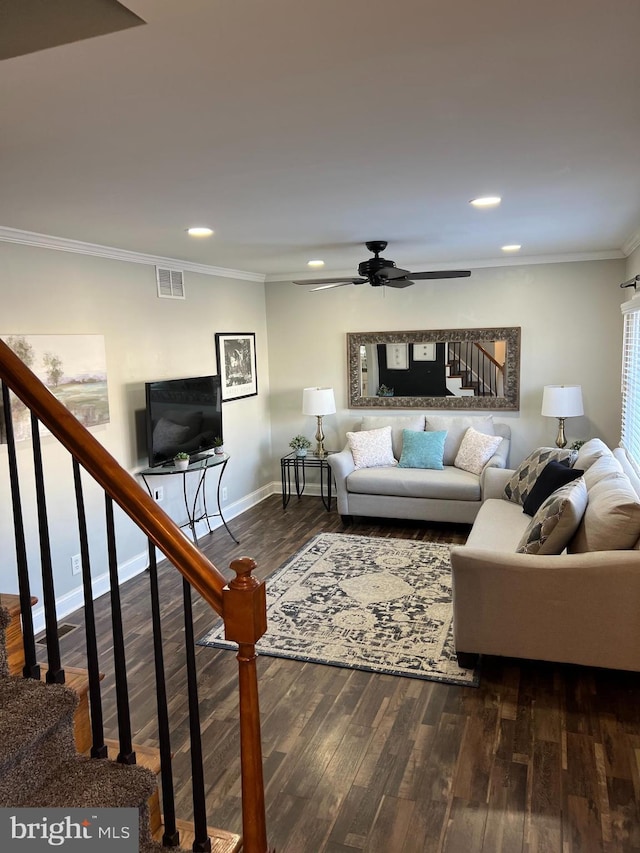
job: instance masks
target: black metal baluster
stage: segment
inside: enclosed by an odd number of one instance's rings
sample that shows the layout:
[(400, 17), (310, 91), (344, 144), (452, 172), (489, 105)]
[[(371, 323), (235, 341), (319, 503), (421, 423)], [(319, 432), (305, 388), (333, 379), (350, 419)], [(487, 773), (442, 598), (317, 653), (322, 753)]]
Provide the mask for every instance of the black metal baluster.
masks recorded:
[(176, 826), (175, 805), (171, 752), (169, 721), (162, 640), (160, 606), (155, 545), (149, 540), (149, 568), (155, 669), (158, 725), (161, 767), (161, 778), (164, 825), (163, 838), (163, 845), (170, 847), (179, 846), (179, 833)]
[(113, 506), (111, 497), (105, 493), (108, 558), (109, 565), (110, 587), (115, 680), (118, 727), (119, 731), (119, 753), (117, 757), (117, 761), (124, 764), (136, 764), (136, 756), (132, 746), (131, 724), (126, 669), (126, 662), (120, 594), (119, 587)]
[(59, 640), (57, 630), (57, 620), (54, 584), (44, 482), (39, 425), (37, 417), (31, 412), (32, 442), (34, 465), (41, 563), (42, 567), (43, 594), (44, 604), (48, 666), (46, 677), (47, 683), (65, 683), (65, 675), (61, 665)]
[(8, 456), (13, 515), (14, 533), (22, 626), (24, 656), (23, 677), (40, 680), (40, 668), (36, 659), (35, 642), (27, 555), (17, 462), (9, 389), (5, 384), (0, 382), (2, 390), (2, 398), (5, 432), (8, 449)]
[(89, 685), (89, 698), (91, 714), (92, 741), (91, 758), (107, 758), (107, 748), (104, 742), (104, 732), (96, 631), (88, 539), (80, 467), (77, 460), (73, 459), (73, 469), (79, 532), (85, 617), (85, 631)]
[(211, 851), (211, 842), (207, 833), (207, 825), (203, 762), (199, 710), (195, 653), (195, 643), (193, 627), (191, 594), (191, 590), (187, 581), (183, 578), (184, 621), (185, 627), (185, 647), (187, 670), (187, 679), (189, 710), (192, 789), (194, 820), (194, 832), (195, 836), (192, 851)]

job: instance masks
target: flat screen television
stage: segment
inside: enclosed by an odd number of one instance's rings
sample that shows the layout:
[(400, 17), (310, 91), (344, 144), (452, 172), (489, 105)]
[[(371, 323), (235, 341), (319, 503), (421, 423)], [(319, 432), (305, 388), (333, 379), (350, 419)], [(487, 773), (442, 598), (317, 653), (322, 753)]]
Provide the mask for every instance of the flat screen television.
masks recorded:
[(205, 455), (213, 449), (215, 438), (223, 439), (221, 384), (219, 375), (145, 382), (147, 446), (150, 466), (169, 465), (177, 453), (182, 451), (190, 454), (192, 460)]

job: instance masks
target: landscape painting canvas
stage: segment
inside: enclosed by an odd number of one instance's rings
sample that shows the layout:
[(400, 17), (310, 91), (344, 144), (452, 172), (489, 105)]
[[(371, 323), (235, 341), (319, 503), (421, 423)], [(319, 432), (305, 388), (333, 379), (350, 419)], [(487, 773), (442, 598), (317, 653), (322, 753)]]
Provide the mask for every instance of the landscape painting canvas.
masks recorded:
[[(104, 335), (40, 335), (2, 334), (0, 337), (38, 377), (55, 397), (66, 406), (86, 428), (109, 422), (109, 412)], [(30, 439), (31, 431), (30, 412), (12, 393), (12, 420), (16, 440)], [(0, 443), (7, 443), (3, 421), (0, 425)]]

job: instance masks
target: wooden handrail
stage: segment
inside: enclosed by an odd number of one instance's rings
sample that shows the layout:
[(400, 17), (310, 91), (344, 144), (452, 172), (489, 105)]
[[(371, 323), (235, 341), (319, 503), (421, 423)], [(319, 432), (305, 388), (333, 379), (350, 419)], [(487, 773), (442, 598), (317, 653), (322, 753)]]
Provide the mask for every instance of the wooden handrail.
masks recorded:
[(494, 356), (485, 349), (480, 343), (474, 342), (477, 349), (481, 351), (500, 371), (504, 371), (504, 365), (497, 361)]
[(226, 583), (224, 576), (184, 534), (177, 524), (165, 513), (140, 485), (71, 413), (40, 381), (37, 377), (4, 342), (0, 339), (0, 377), (101, 486), (121, 508), (144, 532), (218, 614), (222, 615), (222, 590)]

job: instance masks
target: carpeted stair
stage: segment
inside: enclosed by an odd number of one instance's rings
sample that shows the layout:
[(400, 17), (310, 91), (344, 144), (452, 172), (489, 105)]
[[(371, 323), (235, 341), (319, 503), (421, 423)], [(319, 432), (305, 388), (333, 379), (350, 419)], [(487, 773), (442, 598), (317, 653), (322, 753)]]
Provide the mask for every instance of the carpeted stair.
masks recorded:
[(0, 606), (0, 807), (91, 807), (96, 808), (119, 807), (137, 807), (140, 814), (140, 833), (139, 848), (142, 853), (151, 853), (164, 849), (150, 838), (147, 800), (155, 789), (156, 779), (152, 772), (140, 766), (128, 766), (106, 759), (90, 759), (79, 755), (74, 747), (73, 716), (78, 700), (75, 693), (62, 685), (49, 685), (38, 681), (9, 676), (4, 632), (10, 620), (9, 612)]

